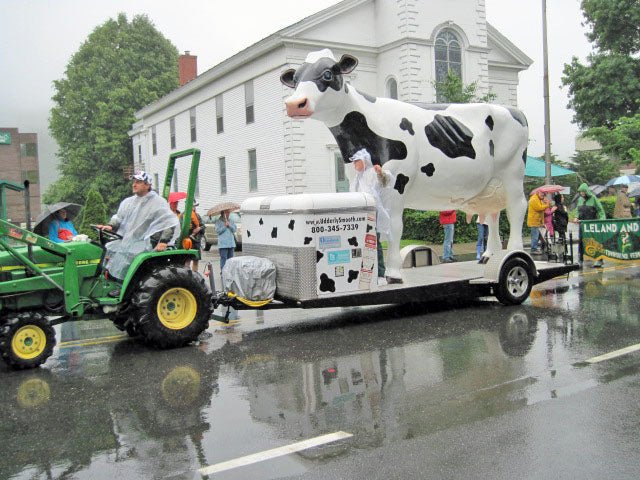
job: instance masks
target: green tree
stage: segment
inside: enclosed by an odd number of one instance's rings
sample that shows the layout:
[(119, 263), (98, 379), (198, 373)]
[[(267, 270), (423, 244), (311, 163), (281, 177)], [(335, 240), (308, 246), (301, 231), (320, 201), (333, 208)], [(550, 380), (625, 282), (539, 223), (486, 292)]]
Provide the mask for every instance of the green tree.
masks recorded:
[(636, 164), (636, 172), (640, 167), (640, 112), (632, 117), (622, 117), (613, 122), (613, 128), (601, 127), (596, 127), (588, 130), (585, 134), (599, 142), (602, 147), (602, 152), (613, 158), (619, 159), (624, 164), (632, 162)]
[(87, 191), (93, 188), (102, 194), (110, 211), (114, 209), (122, 198), (130, 194), (129, 181), (123, 174), (125, 167), (130, 166), (133, 158), (131, 142), (127, 133), (135, 121), (134, 112), (163, 96), (178, 86), (178, 50), (154, 26), (145, 15), (137, 15), (129, 23), (125, 14), (119, 14), (116, 20), (110, 19), (95, 29), (72, 57), (66, 69), (65, 78), (54, 81), (54, 106), (51, 111), (50, 130), (59, 146), (60, 170), (61, 176), (47, 191), (44, 197), (45, 203), (53, 203), (60, 200), (84, 203)]
[(459, 76), (454, 71), (449, 70), (445, 79), (441, 82), (432, 82), (437, 91), (438, 101), (454, 103), (461, 103), (484, 102), (488, 103), (496, 99), (496, 95), (491, 92), (478, 98), (477, 94), (477, 81), (465, 86)]
[(640, 44), (640, 3), (636, 0), (583, 0), (581, 5), (589, 30), (587, 36), (597, 50), (587, 58), (587, 64), (583, 65), (575, 56), (570, 63), (564, 65), (562, 83), (569, 88), (569, 107), (575, 111), (574, 121), (582, 128), (589, 128), (602, 126), (610, 128), (619, 117), (631, 117), (640, 111), (640, 59), (637, 54)]
[(590, 184), (603, 184), (612, 178), (618, 176), (620, 167), (617, 161), (607, 158), (598, 152), (578, 152), (572, 159), (573, 164), (569, 167), (577, 173), (580, 180)]
[(98, 238), (98, 234), (92, 229), (90, 225), (94, 224), (102, 224), (106, 223), (107, 219), (106, 205), (102, 196), (97, 190), (92, 189), (87, 192), (85, 204), (82, 211), (82, 221), (79, 229), (79, 233), (87, 235), (96, 241)]

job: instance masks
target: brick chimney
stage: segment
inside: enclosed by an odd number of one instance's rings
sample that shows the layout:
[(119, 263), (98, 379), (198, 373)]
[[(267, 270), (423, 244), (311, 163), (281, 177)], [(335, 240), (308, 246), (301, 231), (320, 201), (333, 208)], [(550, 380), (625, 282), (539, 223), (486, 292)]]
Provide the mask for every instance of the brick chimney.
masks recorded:
[(197, 56), (191, 55), (189, 51), (185, 51), (184, 54), (179, 56), (179, 80), (180, 86), (184, 86), (183, 85), (197, 77)]

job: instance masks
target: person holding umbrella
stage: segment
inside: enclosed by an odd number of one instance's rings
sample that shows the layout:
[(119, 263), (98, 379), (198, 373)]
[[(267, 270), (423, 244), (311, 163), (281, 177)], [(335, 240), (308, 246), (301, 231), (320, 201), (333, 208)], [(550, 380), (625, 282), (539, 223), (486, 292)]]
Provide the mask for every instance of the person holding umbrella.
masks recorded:
[(53, 214), (53, 218), (49, 225), (49, 239), (56, 243), (61, 243), (70, 241), (78, 234), (73, 224), (68, 217), (68, 213), (66, 209), (62, 208)]
[(632, 218), (631, 203), (627, 194), (628, 190), (628, 184), (621, 184), (618, 192), (616, 197), (616, 201), (614, 211), (614, 218)]
[(531, 254), (541, 254), (542, 250), (540, 247), (540, 243), (545, 241), (541, 239), (541, 229), (544, 228), (544, 211), (551, 206), (550, 205), (546, 197), (546, 193), (541, 189), (537, 189), (532, 193), (528, 203), (527, 225), (530, 229), (531, 235)]
[(236, 231), (237, 227), (234, 221), (230, 217), (231, 209), (221, 210), (219, 218), (215, 221), (215, 227), (218, 237), (218, 247), (220, 258), (220, 267), (221, 273), (227, 260), (233, 257), (236, 244), (234, 234)]

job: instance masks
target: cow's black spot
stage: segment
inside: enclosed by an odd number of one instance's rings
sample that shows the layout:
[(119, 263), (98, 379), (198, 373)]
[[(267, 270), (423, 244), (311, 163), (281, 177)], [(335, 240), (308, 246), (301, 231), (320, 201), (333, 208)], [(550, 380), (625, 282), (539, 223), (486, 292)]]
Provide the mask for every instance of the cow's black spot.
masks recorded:
[(271, 234), (271, 238), (277, 238), (278, 233), (277, 231), (277, 227), (273, 227)]
[(400, 173), (396, 176), (396, 181), (394, 187), (400, 194), (403, 194), (406, 185), (409, 181), (409, 177), (406, 176)]
[(452, 117), (436, 114), (433, 121), (425, 127), (425, 133), (431, 145), (440, 150), (446, 155), (451, 158), (464, 156), (475, 159), (476, 154), (471, 142), (473, 134), (463, 123)]
[(329, 291), (330, 292), (335, 292), (335, 282), (334, 280), (329, 278), (326, 274), (322, 273), (320, 277), (320, 288), (319, 286), (320, 291), (325, 292)]
[(357, 236), (356, 238), (355, 236), (348, 239), (349, 246), (350, 245), (356, 247), (358, 246)]
[(306, 245), (310, 244), (313, 239), (311, 238), (313, 237), (305, 237), (304, 240), (304, 245)]
[(528, 122), (524, 114), (519, 110), (515, 108), (511, 107), (505, 107), (510, 113), (513, 118), (524, 127), (528, 126)]
[(420, 168), (420, 170), (424, 173), (429, 177), (433, 176), (434, 172), (435, 172), (435, 168), (432, 162)]
[(407, 130), (410, 135), (414, 135), (415, 133), (411, 122), (406, 118), (402, 118), (400, 125), (401, 130)]
[(371, 224), (367, 224), (366, 229), (366, 233), (371, 232), (369, 231), (373, 230), (373, 226)]
[(325, 92), (329, 87), (336, 91), (341, 91), (343, 84), (343, 76), (340, 70), (340, 65), (330, 58), (324, 57), (311, 64), (304, 62), (301, 66), (295, 73), (293, 77), (295, 87), (301, 82), (308, 81), (314, 83), (320, 92)]
[(324, 256), (324, 254), (320, 251), (316, 251), (316, 261), (319, 262)]
[(526, 166), (527, 156), (527, 149), (525, 148), (522, 155), (522, 159)]
[(288, 228), (293, 231), (294, 230), (295, 220), (292, 219), (292, 221), (291, 219), (288, 225)]
[(251, 233), (248, 229), (247, 231), (247, 236), (250, 237), (251, 237)]
[(264, 224), (263, 220), (261, 217), (259, 220), (259, 224), (262, 225)]
[(494, 156), (494, 144), (493, 140), (490, 140), (489, 143), (489, 151), (491, 156)]
[(359, 272), (360, 271), (354, 270), (349, 270), (348, 275), (348, 283), (350, 283), (358, 278)]
[(488, 115), (485, 120), (485, 124), (488, 126), (491, 131), (493, 131), (494, 125), (494, 121), (491, 115)]
[(390, 160), (401, 160), (407, 158), (407, 147), (403, 142), (389, 139), (379, 136), (369, 128), (365, 116), (359, 112), (354, 111), (347, 114), (341, 124), (329, 129), (334, 136), (339, 146), (343, 159), (348, 159), (352, 156), (359, 150), (366, 148), (371, 156), (373, 165), (383, 165)]

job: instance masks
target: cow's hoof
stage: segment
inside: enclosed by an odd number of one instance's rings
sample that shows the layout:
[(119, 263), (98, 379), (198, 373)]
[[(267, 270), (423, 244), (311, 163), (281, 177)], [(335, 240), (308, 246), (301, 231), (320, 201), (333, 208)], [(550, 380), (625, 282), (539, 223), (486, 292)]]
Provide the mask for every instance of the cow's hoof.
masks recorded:
[(388, 284), (401, 284), (403, 283), (403, 279), (399, 277), (393, 277), (387, 276), (386, 279)]

